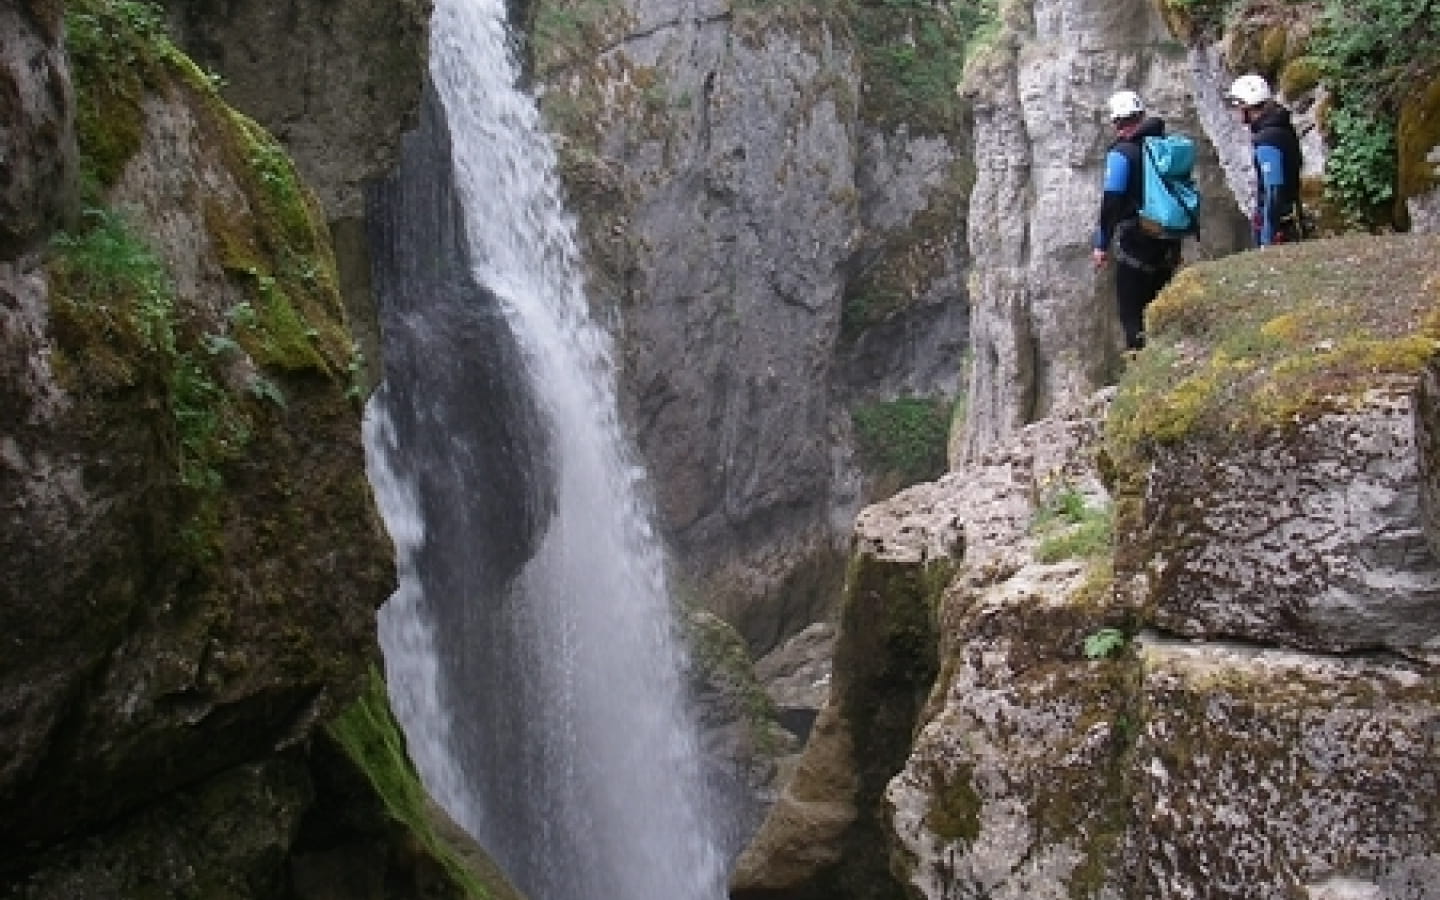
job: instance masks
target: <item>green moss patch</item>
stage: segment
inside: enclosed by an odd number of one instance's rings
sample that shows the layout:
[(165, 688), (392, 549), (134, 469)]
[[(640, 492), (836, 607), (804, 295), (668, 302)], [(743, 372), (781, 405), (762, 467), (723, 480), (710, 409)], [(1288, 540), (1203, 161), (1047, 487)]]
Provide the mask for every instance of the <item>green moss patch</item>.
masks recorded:
[(140, 147), (143, 123), (142, 101), (146, 92), (164, 83), (164, 62), (176, 52), (164, 32), (162, 13), (151, 4), (134, 0), (72, 0), (66, 14), (66, 41), (76, 92), (76, 131), (82, 151), (81, 170), (91, 194), (114, 183), (126, 163)]
[(300, 180), (291, 160), (271, 135), (247, 117), (222, 105), (216, 96), (205, 97), (214, 117), (209, 127), (244, 191), (246, 203), (241, 206), (212, 201), (204, 208), (205, 220), (226, 271), (251, 294), (253, 315), (235, 337), (259, 363), (287, 370), (313, 369), (332, 375), (345, 369), (353, 352), (344, 322), (338, 291), (338, 276), (322, 212), (316, 199)]
[(1431, 190), (1440, 184), (1438, 174), (1440, 164), (1430, 158), (1431, 151), (1440, 143), (1440, 72), (1436, 72), (1424, 89), (1408, 96), (1401, 106), (1397, 131), (1398, 175), (1398, 199), (1402, 207), (1396, 214), (1402, 213), (1404, 201)]
[[(902, 769), (909, 754), (922, 707), (940, 670), (936, 611), (942, 591), (955, 571), (952, 563), (938, 560), (923, 564), (886, 561), (861, 553), (852, 557), (842, 604), (839, 637), (835, 652), (832, 697), (838, 700), (856, 750), (854, 763), (857, 780), (854, 804), (860, 814), (843, 837), (843, 860), (830, 872), (837, 889), (814, 896), (879, 897), (896, 895), (898, 889), (882, 855), (873, 851), (886, 843), (881, 819), (886, 784)], [(955, 827), (965, 828), (964, 796), (956, 795), (951, 817)]]
[(680, 623), (690, 666), (689, 679), (696, 694), (718, 693), (745, 724), (752, 744), (760, 754), (772, 755), (781, 751), (784, 734), (778, 723), (778, 713), (773, 701), (756, 676), (752, 657), (740, 633), (722, 618), (700, 608), (688, 608), (681, 611)]
[(462, 887), (467, 897), (484, 900), (509, 894), (492, 894), (462, 862), (456, 850), (442, 838), (427, 808), (427, 795), (407, 755), (403, 737), (391, 711), (383, 678), (372, 667), (361, 696), (327, 727), (329, 734), (364, 773), (394, 819), (405, 824), (418, 842), (442, 864), (454, 883)]
[[(60, 352), (58, 362), (71, 387), (104, 390), (134, 385), (144, 377), (146, 361), (175, 353), (175, 294), (165, 265), (122, 216), (104, 208), (88, 208), (80, 228), (57, 235), (52, 244), (56, 251), (51, 267), (53, 313)], [(90, 352), (67, 354), (67, 348), (83, 346)]]
[[(1135, 801), (1131, 779), (1140, 724), (1140, 667), (1129, 614), (1115, 602), (1107, 563), (1097, 559), (1071, 591), (962, 605), (962, 594), (949, 595), (944, 658), (970, 670), (964, 695), (954, 685), (947, 689), (957, 734), (954, 751), (935, 753), (926, 823), (937, 836), (964, 844), (986, 843), (984, 804), (1018, 800), (1028, 812), (1032, 846), (1037, 854), (1050, 847), (1068, 847), (1080, 856), (1064, 881), (1069, 897), (1099, 897), (1120, 870)], [(1099, 658), (1085, 653), (1087, 640), (1108, 630), (1127, 639)], [(975, 782), (973, 768), (982, 759), (1000, 767), (1002, 775)]]
[(942, 840), (972, 842), (978, 838), (980, 833), (980, 822), (979, 818), (983, 803), (973, 785), (973, 772), (970, 766), (960, 766), (948, 783), (935, 786), (930, 805), (925, 816), (925, 826)]
[(1413, 375), (1432, 359), (1440, 342), (1440, 238), (1431, 236), (1347, 237), (1245, 253), (1183, 271), (1149, 310), (1151, 348), (1141, 355), (1123, 380), (1107, 425), (1107, 449), (1172, 443), (1196, 436), (1257, 434), (1347, 407), (1381, 380), (1394, 375)]
[(1128, 558), (1137, 546), (1125, 538), (1145, 528), (1146, 481), (1152, 461), (1169, 447), (1211, 447), (1214, 454), (1270, 442), (1327, 414), (1354, 408), (1373, 389), (1416, 377), (1440, 349), (1440, 237), (1395, 235), (1387, 237), (1353, 236), (1247, 252), (1184, 270), (1149, 309), (1149, 347), (1127, 368), (1107, 419), (1099, 463), (1113, 495), (1118, 570), (1129, 571), (1142, 562)]
[[(258, 432), (281, 423), (290, 396), (307, 390), (284, 376), (299, 372), (345, 377), (352, 372), (353, 350), (345, 324), (327, 227), (318, 205), (273, 137), (223, 103), (211, 78), (170, 43), (158, 7), (135, 0), (74, 0), (66, 14), (66, 41), (74, 72), (85, 216), (53, 240), (48, 262), (55, 369), (69, 391), (100, 402), (94, 427), (99, 441), (105, 418), (153, 422), (157, 450), (173, 461), (175, 497), (184, 510), (173, 534), (184, 556), (197, 562), (214, 557), (223, 542), (219, 527), (227, 480)], [(227, 310), (214, 294), (179, 297), (164, 251), (146, 236), (147, 223), (162, 211), (144, 208), (150, 200), (134, 196), (122, 212), (115, 204), (127, 165), (142, 150), (148, 106), (159, 103), (185, 109), (198, 130), (197, 144), (209, 153), (200, 163), (215, 170), (213, 190), (206, 175), (196, 173), (181, 212), (202, 218), (221, 265), (251, 297)], [(326, 415), (311, 408), (312, 421)]]
[(212, 369), (210, 354), (195, 341), (181, 315), (170, 274), (161, 259), (123, 216), (106, 208), (87, 208), (81, 228), (54, 237), (49, 267), (55, 369), (71, 392), (92, 397), (149, 396), (154, 404), (134, 414), (152, 418), (155, 405), (161, 409), (159, 444), (170, 457), (178, 484), (188, 490), (195, 505), (193, 518), (177, 532), (178, 548), (196, 561), (211, 554), (219, 523), (221, 466), (241, 453), (251, 435), (251, 420), (246, 408), (224, 389), (220, 378)]
[(1222, 31), (1234, 2), (1230, 0), (1161, 0), (1159, 7), (1172, 33), (1184, 39), (1196, 37), (1215, 37)]
[(219, 149), (243, 193), (243, 202), (215, 197), (205, 200), (205, 222), (225, 268), (253, 294), (254, 326), (231, 335), (260, 364), (288, 370), (312, 369), (332, 374), (346, 370), (354, 352), (343, 326), (337, 275), (324, 216), (314, 196), (300, 180), (288, 155), (268, 132), (224, 103), (215, 89), (216, 79), (199, 70), (166, 36), (159, 8), (138, 0), (76, 0), (67, 14), (67, 45), (75, 71), (78, 142), (87, 198), (93, 205), (103, 206), (103, 196), (138, 150), (144, 131), (143, 101), (149, 93), (172, 97), (187, 90), (191, 107), (200, 113), (201, 134), (207, 145)]

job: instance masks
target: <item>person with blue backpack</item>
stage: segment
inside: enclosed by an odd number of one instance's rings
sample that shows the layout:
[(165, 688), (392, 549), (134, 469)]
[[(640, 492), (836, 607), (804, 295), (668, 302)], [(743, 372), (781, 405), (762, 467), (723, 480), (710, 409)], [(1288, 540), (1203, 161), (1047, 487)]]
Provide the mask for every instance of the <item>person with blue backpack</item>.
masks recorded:
[[(1190, 221), (1190, 228), (1171, 231), (1140, 217), (1146, 197), (1146, 138), (1165, 137), (1165, 120), (1145, 114), (1145, 104), (1134, 91), (1116, 91), (1108, 101), (1110, 120), (1115, 129), (1115, 139), (1105, 154), (1105, 181), (1091, 254), (1096, 270), (1115, 260), (1115, 304), (1125, 336), (1125, 350), (1139, 350), (1145, 347), (1145, 310), (1180, 268), (1180, 237), (1198, 227), (1198, 221)], [(1192, 220), (1197, 213), (1193, 208), (1189, 213)]]
[(1269, 84), (1261, 75), (1247, 74), (1235, 79), (1226, 95), (1231, 105), (1240, 111), (1241, 119), (1251, 129), (1256, 182), (1256, 196), (1252, 219), (1253, 236), (1257, 246), (1263, 247), (1301, 240), (1304, 236), (1299, 195), (1302, 152), (1289, 110), (1275, 101)]

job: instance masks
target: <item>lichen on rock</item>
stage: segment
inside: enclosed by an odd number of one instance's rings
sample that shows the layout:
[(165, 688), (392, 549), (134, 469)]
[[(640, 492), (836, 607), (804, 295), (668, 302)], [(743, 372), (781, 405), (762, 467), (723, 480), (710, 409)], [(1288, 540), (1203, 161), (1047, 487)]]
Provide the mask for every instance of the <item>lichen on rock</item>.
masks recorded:
[[(1440, 634), (1440, 565), (1433, 557), (1419, 491), (1433, 462), (1424, 454), (1419, 393), (1437, 348), (1437, 300), (1433, 288), (1434, 237), (1354, 238), (1304, 244), (1283, 252), (1249, 254), (1187, 271), (1152, 309), (1153, 349), (1117, 395), (1106, 446), (1116, 474), (1120, 546), (1116, 575), (1142, 594), (1158, 626), (1195, 637), (1236, 636), (1294, 647), (1339, 650), (1385, 647), (1401, 652), (1431, 653)], [(1377, 273), (1389, 273), (1383, 301), (1372, 293)]]
[(1280, 650), (1159, 643), (1144, 646), (1143, 729), (1135, 766), (1142, 871), (1137, 889), (1145, 897), (1191, 896), (1199, 884), (1214, 897), (1311, 896), (1326, 882), (1345, 880), (1369, 892), (1357, 896), (1433, 898), (1435, 894), (1436, 772), (1431, 749), (1439, 708), (1433, 675), (1424, 669), (1385, 661), (1311, 656)]

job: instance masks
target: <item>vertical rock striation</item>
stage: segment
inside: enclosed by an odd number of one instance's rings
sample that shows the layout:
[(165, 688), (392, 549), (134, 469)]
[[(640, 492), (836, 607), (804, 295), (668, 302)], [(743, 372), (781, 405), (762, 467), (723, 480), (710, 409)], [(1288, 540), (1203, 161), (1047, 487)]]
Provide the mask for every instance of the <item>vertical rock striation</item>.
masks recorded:
[[(844, 531), (860, 500), (847, 405), (856, 395), (954, 394), (965, 330), (963, 252), (952, 216), (966, 185), (962, 154), (953, 136), (868, 126), (861, 118), (861, 65), (850, 24), (833, 11), (799, 7), (783, 10), (706, 0), (678, 5), (638, 1), (610, 11), (595, 27), (607, 36), (586, 59), (537, 24), (532, 42), (544, 110), (561, 134), (564, 173), (581, 222), (596, 301), (614, 315), (622, 354), (624, 403), (652, 482), (661, 521), (692, 590), (762, 650), (832, 610), (838, 587)], [(846, 333), (846, 303), (860, 304), (861, 275), (904, 258), (913, 270), (911, 308), (894, 312), (859, 337)], [(537, 23), (546, 23), (547, 4), (538, 4)]]
[(8, 37), (0, 46), (0, 180), (0, 262), (13, 262), (38, 245), (57, 225), (64, 214), (73, 211), (75, 152), (73, 140), (73, 93), (60, 42), (61, 4), (44, 0), (25, 0), (0, 7), (0, 32)]
[(977, 177), (969, 214), (973, 316), (968, 412), (958, 457), (973, 461), (1019, 427), (1074, 404), (1114, 376), (1119, 348), (1111, 271), (1097, 276), (1090, 265), (1090, 242), (1098, 206), (1103, 156), (1113, 135), (1103, 109), (1108, 94), (1123, 87), (1139, 91), (1150, 113), (1196, 138), (1201, 152), (1195, 171), (1206, 200), (1199, 245), (1187, 241), (1187, 256), (1211, 255), (1236, 247), (1236, 208), (1215, 164), (1216, 154), (1197, 118), (1189, 61), (1150, 1), (1016, 0), (1006, 3), (1002, 32), (968, 67), (964, 89), (974, 104)]

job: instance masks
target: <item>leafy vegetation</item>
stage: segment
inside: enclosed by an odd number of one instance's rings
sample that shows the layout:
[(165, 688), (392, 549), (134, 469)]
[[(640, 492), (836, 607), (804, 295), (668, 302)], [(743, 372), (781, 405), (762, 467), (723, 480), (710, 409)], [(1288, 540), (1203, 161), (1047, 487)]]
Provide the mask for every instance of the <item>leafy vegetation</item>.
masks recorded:
[[(288, 158), (271, 136), (220, 101), (214, 83), (167, 38), (158, 6), (135, 0), (72, 0), (66, 11), (66, 45), (74, 75), (83, 217), (53, 240), (49, 259), (56, 370), (72, 392), (101, 400), (108, 415), (151, 422), (158, 449), (173, 462), (175, 497), (186, 512), (175, 533), (179, 551), (196, 563), (212, 559), (219, 538), (225, 466), (243, 454), (261, 417), (287, 407), (282, 386), (256, 367), (337, 371), (352, 347), (344, 332), (328, 238), (312, 198), (300, 184)], [(156, 95), (187, 103), (200, 119), (209, 150), (239, 183), (243, 197), (202, 198), (208, 235), (228, 271), (241, 267), (253, 281), (253, 301), (218, 310), (194, 297), (179, 298), (168, 267), (137, 226), (143, 215), (129, 215), (108, 198), (135, 194), (133, 183), (116, 192), (131, 160), (140, 150), (146, 122), (145, 100)]]
[(864, 114), (873, 120), (889, 124), (903, 123), (920, 131), (948, 132), (959, 126), (963, 111), (953, 91), (960, 79), (969, 47), (998, 25), (998, 0), (949, 0), (935, 4), (926, 0), (860, 0), (850, 12), (865, 70)]
[(893, 483), (895, 489), (935, 478), (944, 473), (947, 466), (946, 450), (951, 417), (950, 403), (937, 399), (906, 397), (890, 401), (876, 402), (860, 406), (852, 412), (857, 447), (864, 469), (884, 481)]
[(1407, 95), (1440, 74), (1440, 19), (1431, 0), (1287, 0), (1281, 4), (1256, 0), (1165, 0), (1164, 5), (1180, 23), (1176, 31), (1218, 39), (1228, 31), (1231, 64), (1238, 71), (1259, 71), (1292, 98), (1322, 82), (1329, 95), (1320, 117), (1329, 149), (1324, 172), (1325, 203), (1339, 216), (1336, 224), (1351, 229), (1389, 226), (1397, 217), (1397, 128)]
[(84, 211), (81, 228), (56, 235), (52, 244), (59, 252), (59, 269), (67, 285), (77, 289), (89, 300), (98, 305), (111, 334), (120, 329), (131, 333), (145, 352), (166, 355), (175, 353), (174, 321), (175, 293), (165, 266), (146, 243), (142, 241), (122, 215), (104, 208), (92, 207)]
[(105, 390), (156, 380), (164, 398), (173, 437), (166, 445), (172, 447), (181, 485), (207, 494), (220, 488), (219, 463), (238, 454), (250, 437), (248, 421), (206, 367), (204, 356), (182, 345), (173, 283), (163, 262), (119, 213), (101, 207), (87, 209), (82, 228), (55, 236), (50, 270), (55, 292), (55, 312), (62, 354), (68, 352), (80, 388)]
[(1440, 72), (1440, 16), (1436, 15), (1432, 0), (1326, 0), (1325, 12), (1310, 50), (1333, 97), (1333, 108), (1325, 121), (1333, 150), (1327, 159), (1325, 177), (1327, 196), (1344, 211), (1354, 226), (1388, 223), (1392, 214), (1396, 179), (1396, 127), (1404, 94), (1417, 83)]
[(164, 32), (162, 15), (154, 5), (133, 0), (73, 0), (66, 12), (66, 44), (73, 70), (76, 92), (76, 128), (82, 151), (81, 172), (86, 198), (96, 202), (100, 190), (113, 183), (123, 166), (139, 147), (143, 117), (140, 103), (146, 85), (155, 81), (163, 59), (175, 52)]
[(1117, 628), (1111, 627), (1104, 627), (1086, 636), (1082, 643), (1082, 651), (1085, 657), (1092, 660), (1104, 659), (1119, 655), (1128, 645), (1128, 638), (1124, 632)]
[(1111, 547), (1113, 526), (1111, 510), (1108, 504), (1092, 506), (1081, 492), (1069, 483), (1061, 482), (1052, 487), (1041, 499), (1032, 526), (1032, 531), (1042, 536), (1034, 556), (1039, 562), (1049, 563), (1072, 558), (1091, 558), (1108, 553)]

